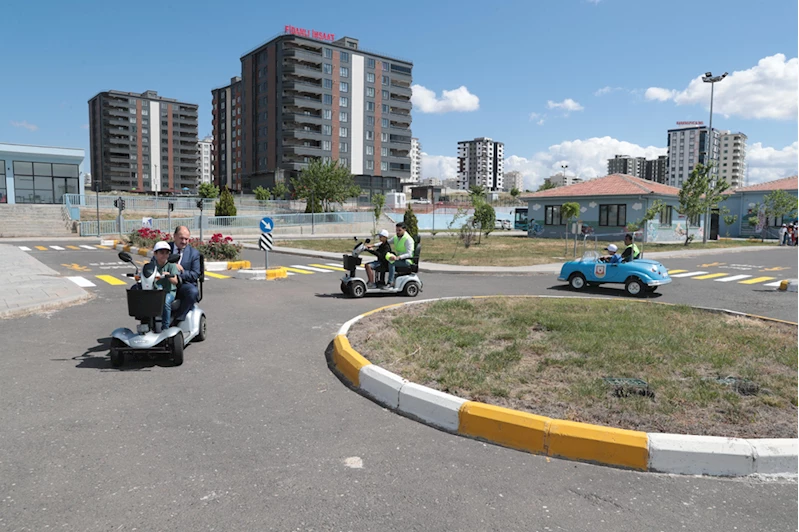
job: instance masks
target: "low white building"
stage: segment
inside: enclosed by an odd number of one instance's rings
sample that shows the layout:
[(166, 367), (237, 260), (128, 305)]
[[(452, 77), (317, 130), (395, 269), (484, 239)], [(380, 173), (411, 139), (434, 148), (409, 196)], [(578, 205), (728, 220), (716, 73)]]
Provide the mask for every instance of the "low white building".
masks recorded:
[(0, 143), (0, 203), (14, 204), (19, 203), (61, 204), (65, 194), (82, 194), (84, 189), (83, 176), (80, 172), (80, 167), (86, 154), (83, 149), (38, 146)]

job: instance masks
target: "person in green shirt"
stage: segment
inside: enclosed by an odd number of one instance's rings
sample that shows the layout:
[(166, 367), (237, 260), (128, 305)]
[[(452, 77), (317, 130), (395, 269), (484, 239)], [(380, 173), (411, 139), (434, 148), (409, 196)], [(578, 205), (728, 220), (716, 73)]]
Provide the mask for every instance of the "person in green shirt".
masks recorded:
[[(167, 291), (162, 317), (162, 330), (170, 327), (171, 323), (171, 305), (175, 298), (177, 288), (179, 273), (178, 269), (176, 265), (168, 262), (171, 251), (169, 243), (162, 241), (155, 244), (153, 249), (153, 253), (158, 273), (162, 276), (155, 284), (163, 290)], [(170, 277), (164, 277), (164, 274), (170, 274)]]
[(394, 283), (397, 266), (404, 267), (410, 267), (413, 263), (412, 258), (414, 254), (415, 243), (413, 239), (407, 232), (407, 228), (405, 222), (400, 222), (396, 224), (396, 235), (392, 240), (391, 248), (395, 251), (388, 256), (389, 264), (389, 274), (388, 285), (393, 287)]
[(628, 233), (624, 237), (625, 248), (622, 254), (622, 258), (623, 262), (629, 262), (635, 259), (639, 258), (640, 252), (638, 247), (633, 243), (633, 239), (632, 235)]

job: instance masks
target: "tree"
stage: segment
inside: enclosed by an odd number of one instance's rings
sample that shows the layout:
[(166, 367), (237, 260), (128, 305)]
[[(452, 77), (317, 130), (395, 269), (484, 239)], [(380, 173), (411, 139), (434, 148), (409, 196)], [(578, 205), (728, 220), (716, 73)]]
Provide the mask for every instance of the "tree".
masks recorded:
[(227, 185), (222, 191), (218, 201), (215, 204), (215, 216), (236, 216), (237, 212), (237, 209), (235, 205), (234, 198)]
[(360, 187), (354, 184), (354, 180), (348, 168), (340, 165), (338, 161), (324, 162), (318, 158), (313, 160), (302, 171), (300, 176), (291, 180), (292, 185), (298, 198), (309, 200), (312, 198), (316, 206), (311, 206), (309, 201), (305, 212), (317, 212), (317, 207), (321, 205), (325, 212), (330, 212), (330, 203), (342, 203), (348, 199), (360, 195)]
[(374, 231), (376, 234), (378, 224), (382, 216), (385, 205), (385, 195), (381, 194), (374, 194), (372, 197), (373, 211), (375, 219), (374, 224)]
[(253, 191), (256, 198), (256, 200), (263, 201), (269, 200), (271, 196), (271, 191), (267, 188), (261, 187), (263, 186), (259, 186)]
[(406, 230), (410, 235), (414, 240), (418, 234), (418, 222), (416, 217), (409, 203), (404, 214), (403, 222), (406, 224)]
[(561, 205), (561, 217), (566, 219), (572, 222), (579, 215), (580, 209), (579, 203), (573, 202), (568, 202)]
[(201, 198), (217, 198), (220, 192), (219, 188), (212, 183), (201, 183), (198, 188), (198, 193)]
[[(482, 233), (488, 236), (490, 232), (494, 230), (494, 226), (496, 218), (494, 208), (489, 204), (485, 202), (481, 202), (475, 207), (474, 220), (479, 225)], [(480, 243), (481, 239), (478, 239), (478, 244)]]
[(276, 183), (272, 190), (272, 194), (275, 199), (279, 199), (281, 200), (285, 198), (285, 196), (288, 192), (288, 188), (284, 182), (281, 181)]
[(514, 187), (509, 192), (511, 196), (515, 199), (517, 199), (520, 194), (520, 192), (518, 188)]
[[(788, 216), (792, 217), (796, 215), (797, 209), (797, 198), (788, 194), (783, 190), (777, 189), (764, 196), (762, 204), (764, 217), (767, 221), (771, 218), (778, 218)], [(754, 212), (759, 212), (761, 208), (761, 204), (757, 203), (753, 209)], [(750, 219), (750, 225), (757, 225), (757, 218), (755, 217), (755, 223), (752, 224)], [(761, 239), (765, 238), (761, 229)]]
[(725, 206), (720, 213), (727, 228), (726, 235), (728, 239), (730, 236), (730, 227), (734, 225), (738, 221), (738, 216), (730, 214), (730, 211)]
[[(696, 165), (688, 179), (684, 183), (679, 193), (679, 213), (685, 216), (688, 221), (706, 215), (710, 208), (724, 201), (727, 197), (722, 193), (729, 188), (729, 182), (719, 179), (714, 182), (711, 178), (712, 165), (706, 166), (700, 163)], [(689, 244), (692, 239), (686, 223), (686, 237), (685, 246)], [(703, 230), (703, 245), (707, 240), (707, 232)], [(709, 219), (704, 222), (709, 224)]]
[(556, 188), (556, 185), (549, 181), (544, 181), (539, 187), (536, 192), (541, 191), (547, 190), (549, 189)]
[(470, 200), (475, 207), (479, 201), (485, 201), (486, 197), (486, 191), (484, 186), (480, 185), (471, 185), (468, 192)]

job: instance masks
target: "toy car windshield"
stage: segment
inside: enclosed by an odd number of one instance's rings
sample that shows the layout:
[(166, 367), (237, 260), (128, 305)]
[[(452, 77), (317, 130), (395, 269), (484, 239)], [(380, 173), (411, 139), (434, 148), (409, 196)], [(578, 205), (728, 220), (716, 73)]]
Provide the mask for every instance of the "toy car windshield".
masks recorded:
[(591, 251), (585, 251), (582, 257), (581, 262), (595, 262), (599, 259), (600, 255), (597, 251), (596, 251), (591, 250)]

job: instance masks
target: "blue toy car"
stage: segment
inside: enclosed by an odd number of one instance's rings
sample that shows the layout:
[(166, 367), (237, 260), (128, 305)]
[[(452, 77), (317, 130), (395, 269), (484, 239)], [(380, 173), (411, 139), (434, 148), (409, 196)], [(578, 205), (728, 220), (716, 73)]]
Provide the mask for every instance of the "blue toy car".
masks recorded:
[(644, 259), (636, 259), (630, 262), (611, 264), (600, 261), (600, 254), (595, 251), (587, 251), (580, 260), (566, 262), (562, 267), (558, 280), (568, 282), (572, 289), (581, 290), (587, 286), (597, 286), (608, 283), (617, 283), (624, 284), (626, 293), (632, 296), (642, 296), (648, 292), (654, 292), (658, 286), (670, 283), (671, 279), (666, 268), (660, 262)]

